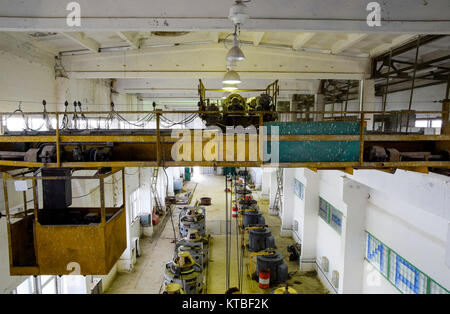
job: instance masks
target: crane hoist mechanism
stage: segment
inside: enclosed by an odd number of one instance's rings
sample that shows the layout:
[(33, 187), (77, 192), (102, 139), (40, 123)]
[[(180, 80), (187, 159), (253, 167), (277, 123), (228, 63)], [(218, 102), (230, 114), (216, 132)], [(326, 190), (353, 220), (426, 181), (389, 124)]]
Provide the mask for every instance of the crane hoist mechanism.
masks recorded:
[[(260, 94), (259, 96), (246, 98), (237, 93), (233, 93), (215, 103), (205, 98), (206, 90), (200, 79), (199, 91), (200, 99), (198, 103), (198, 109), (201, 111), (220, 112), (216, 114), (211, 114), (203, 113), (198, 116), (205, 122), (206, 126), (221, 126), (225, 131), (225, 126), (240, 126), (247, 127), (252, 125), (258, 128), (260, 124), (260, 112), (265, 112), (262, 116), (262, 121), (267, 122), (276, 121), (278, 117), (276, 110), (277, 98), (279, 91), (278, 80), (268, 86), (264, 93)], [(242, 114), (243, 111), (248, 113)]]
[(183, 291), (187, 294), (198, 294), (202, 293), (203, 289), (203, 267), (197, 263), (195, 261), (189, 252), (183, 251), (182, 252), (178, 252), (176, 257), (171, 261), (166, 264), (164, 282), (166, 286), (172, 283), (175, 283), (180, 285)]
[(200, 236), (205, 236), (206, 234), (205, 224), (206, 214), (204, 207), (198, 207), (188, 206), (183, 208), (179, 215), (179, 230), (181, 237), (187, 237), (189, 229), (193, 229), (197, 230)]

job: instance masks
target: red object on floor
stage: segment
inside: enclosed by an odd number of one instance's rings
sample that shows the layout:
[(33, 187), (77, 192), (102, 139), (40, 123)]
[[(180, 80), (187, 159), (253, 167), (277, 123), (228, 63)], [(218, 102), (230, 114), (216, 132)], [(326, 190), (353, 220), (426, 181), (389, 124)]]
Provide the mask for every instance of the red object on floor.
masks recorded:
[(235, 206), (233, 206), (232, 211), (232, 216), (233, 218), (237, 218), (238, 216), (238, 208)]
[(259, 288), (264, 289), (268, 289), (270, 285), (270, 271), (264, 270), (260, 270), (259, 275)]
[(159, 222), (159, 217), (155, 212), (155, 207), (153, 208), (152, 219), (152, 225), (157, 225)]

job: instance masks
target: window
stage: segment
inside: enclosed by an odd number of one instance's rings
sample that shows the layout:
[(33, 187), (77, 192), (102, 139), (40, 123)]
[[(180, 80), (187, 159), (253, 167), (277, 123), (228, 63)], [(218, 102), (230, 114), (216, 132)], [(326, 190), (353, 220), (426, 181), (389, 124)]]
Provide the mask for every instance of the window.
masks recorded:
[(136, 219), (137, 219), (140, 214), (140, 208), (139, 193), (139, 189), (137, 189), (131, 193), (130, 196), (130, 207), (131, 221), (133, 221)]
[(62, 276), (60, 281), (61, 285), (60, 293), (64, 294), (86, 294), (87, 285), (85, 276), (79, 275), (68, 275), (66, 276)]
[(35, 294), (36, 292), (36, 285), (35, 278), (32, 276), (30, 276), (22, 283), (18, 286), (17, 287), (13, 293), (20, 294)]
[(428, 126), (428, 120), (416, 120), (415, 123), (415, 127), (420, 128), (427, 128)]
[(371, 234), (367, 232), (366, 245), (366, 260), (371, 264), (393, 285), (402, 293), (409, 294), (449, 294), (449, 291), (447, 290), (399, 255), (393, 250), (376, 238)]
[(442, 120), (432, 120), (431, 125), (432, 128), (441, 128), (442, 126)]
[(87, 294), (87, 286), (86, 277), (81, 275), (67, 275), (62, 277), (54, 276), (39, 276), (35, 277), (31, 276), (29, 277), (12, 291), (12, 294)]
[(40, 276), (41, 280), (41, 284), (42, 294), (57, 294), (57, 289), (56, 276)]
[(294, 189), (295, 195), (301, 199), (302, 200), (304, 200), (305, 186), (304, 187), (303, 183), (296, 179), (294, 179)]
[(337, 232), (341, 234), (342, 230), (343, 218), (343, 213), (334, 207), (329, 203), (325, 200), (323, 198), (319, 197), (319, 216)]
[(329, 220), (329, 215), (327, 202), (324, 199), (320, 198), (319, 203), (319, 215), (327, 224)]
[(420, 128), (441, 128), (442, 126), (442, 120), (440, 119), (422, 119), (420, 120), (416, 120), (415, 123), (415, 127)]
[(329, 223), (332, 228), (337, 232), (340, 234), (341, 234), (342, 230), (342, 226), (343, 214), (338, 210), (334, 207), (329, 204), (330, 210), (330, 221)]

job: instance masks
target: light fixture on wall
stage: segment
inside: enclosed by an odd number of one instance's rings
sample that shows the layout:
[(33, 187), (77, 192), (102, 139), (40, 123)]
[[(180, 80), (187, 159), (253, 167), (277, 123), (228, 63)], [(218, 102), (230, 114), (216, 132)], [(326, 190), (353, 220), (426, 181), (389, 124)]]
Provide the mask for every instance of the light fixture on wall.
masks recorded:
[(222, 83), (225, 84), (240, 84), (241, 82), (240, 76), (239, 75), (236, 71), (229, 69), (226, 73), (222, 80)]

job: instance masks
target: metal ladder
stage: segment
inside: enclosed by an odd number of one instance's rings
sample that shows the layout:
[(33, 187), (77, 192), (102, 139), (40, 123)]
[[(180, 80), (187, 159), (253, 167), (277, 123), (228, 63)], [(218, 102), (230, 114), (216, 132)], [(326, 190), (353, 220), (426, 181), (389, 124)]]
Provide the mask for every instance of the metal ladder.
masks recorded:
[(283, 184), (283, 170), (282, 168), (278, 168), (276, 173), (277, 179), (277, 191), (275, 197), (275, 199), (273, 205), (270, 209), (270, 214), (272, 215), (276, 215), (281, 211), (282, 207)]
[(153, 169), (153, 173), (151, 178), (150, 187), (151, 193), (154, 201), (155, 213), (159, 215), (160, 213), (164, 213), (164, 211), (161, 205), (157, 190), (157, 182), (159, 171), (159, 167), (154, 167)]

